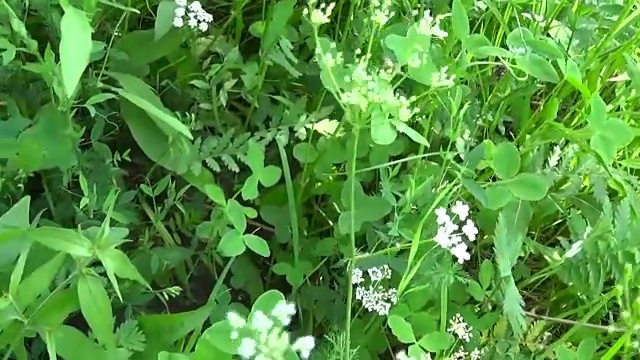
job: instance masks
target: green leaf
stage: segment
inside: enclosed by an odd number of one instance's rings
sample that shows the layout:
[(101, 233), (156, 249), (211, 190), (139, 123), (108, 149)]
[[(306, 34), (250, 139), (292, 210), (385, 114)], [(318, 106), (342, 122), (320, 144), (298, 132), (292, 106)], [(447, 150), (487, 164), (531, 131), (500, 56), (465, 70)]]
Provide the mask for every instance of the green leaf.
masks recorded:
[(120, 250), (113, 248), (99, 250), (98, 256), (106, 270), (112, 272), (116, 275), (121, 278), (135, 281), (149, 289), (151, 289), (151, 287), (125, 253)]
[(215, 184), (206, 184), (204, 187), (204, 192), (207, 196), (210, 199), (219, 205), (226, 206), (226, 200), (225, 195), (221, 187)]
[(448, 349), (451, 344), (452, 340), (450, 335), (445, 332), (435, 331), (427, 334), (420, 338), (418, 342), (423, 348), (430, 352), (436, 352)]
[(279, 290), (269, 290), (260, 295), (256, 300), (253, 305), (248, 319), (248, 323), (251, 323), (257, 311), (261, 311), (265, 314), (270, 314), (271, 312), (279, 302), (286, 300), (284, 296)]
[(171, 0), (163, 0), (158, 6), (154, 28), (154, 40), (157, 41), (170, 31), (173, 27), (173, 21), (175, 17), (175, 11), (177, 7), (176, 2)]
[[(177, 138), (169, 139), (169, 137), (147, 113), (129, 101), (121, 101), (120, 106), (121, 114), (127, 125), (135, 141), (147, 157), (167, 169), (183, 176), (186, 176), (190, 166), (194, 148), (189, 140), (181, 136)], [(197, 176), (190, 174), (191, 178)], [(201, 176), (206, 172), (202, 171)]]
[(397, 337), (400, 342), (407, 344), (411, 344), (416, 342), (416, 340), (411, 324), (404, 319), (400, 316), (396, 315), (389, 315), (387, 322), (393, 334)]
[(479, 283), (473, 280), (470, 280), (468, 284), (467, 290), (468, 292), (476, 301), (481, 302), (484, 300), (485, 296), (485, 292), (483, 288), (481, 287)]
[(273, 186), (278, 183), (280, 179), (282, 174), (282, 170), (278, 167), (273, 165), (269, 165), (262, 169), (259, 177), (260, 183), (265, 187), (269, 187)]
[(244, 207), (235, 199), (230, 199), (227, 204), (225, 211), (227, 217), (234, 227), (239, 233), (243, 233), (246, 229), (247, 225), (246, 216), (244, 211)]
[(392, 123), (387, 114), (380, 111), (378, 111), (371, 115), (371, 137), (374, 143), (380, 145), (388, 145), (394, 142), (397, 136), (396, 130)]
[(247, 163), (254, 174), (260, 174), (264, 167), (264, 163), (265, 157), (263, 149), (254, 141), (250, 140), (247, 145)]
[(294, 146), (293, 151), (293, 155), (301, 164), (305, 164), (314, 162), (318, 157), (318, 152), (314, 146), (308, 143), (299, 143)]
[(503, 183), (505, 184), (514, 196), (520, 199), (530, 201), (538, 201), (544, 198), (547, 194), (548, 188), (548, 184), (544, 176), (539, 174), (527, 173), (521, 173), (515, 177)]
[(113, 70), (127, 71), (131, 68), (141, 67), (144, 68), (149, 64), (180, 50), (181, 45), (188, 33), (177, 31), (170, 31), (157, 41), (155, 41), (155, 29), (148, 29), (146, 30), (138, 30), (127, 32), (115, 41), (114, 48), (126, 54), (127, 56), (127, 61), (120, 64)]
[(577, 354), (577, 360), (590, 360), (594, 359), (597, 348), (598, 350), (598, 345), (596, 339), (592, 337), (588, 337), (590, 338), (583, 339), (580, 343), (578, 347)]
[(158, 125), (167, 135), (172, 136), (176, 132), (181, 134), (190, 140), (194, 139), (188, 127), (182, 123), (164, 106), (159, 98), (155, 93), (145, 82), (134, 76), (126, 74), (111, 72), (106, 73), (115, 79), (119, 82), (123, 89), (115, 89), (116, 92), (146, 112)]
[(409, 126), (405, 123), (400, 121), (395, 120), (392, 122), (396, 129), (396, 130), (404, 134), (408, 137), (413, 141), (419, 144), (424, 146), (429, 147), (430, 145), (428, 141), (425, 137)]
[(487, 208), (493, 210), (499, 210), (510, 202), (513, 198), (513, 196), (506, 185), (502, 184), (492, 184), (486, 188), (485, 191), (488, 202), (486, 205)]
[(1, 216), (0, 217), (0, 230), (7, 227), (26, 229), (30, 227), (29, 220), (30, 196), (27, 195), (23, 197)]
[(469, 21), (466, 9), (464, 5), (461, 0), (453, 0), (452, 7), (452, 26), (454, 35), (463, 42), (469, 35), (470, 33)]
[(296, 3), (296, 0), (283, 0), (276, 3), (273, 7), (270, 15), (267, 21), (265, 31), (262, 38), (260, 50), (261, 54), (267, 54), (282, 36), (285, 36), (289, 20), (293, 14)]
[(490, 260), (486, 259), (482, 262), (480, 269), (479, 276), (479, 281), (482, 287), (485, 291), (490, 286), (494, 276), (495, 272), (494, 266)]
[(75, 90), (79, 83), (83, 73), (90, 62), (90, 58), (93, 45), (91, 37), (92, 31), (91, 25), (85, 13), (67, 4), (63, 6), (64, 12), (60, 24), (61, 39), (59, 48), (60, 60), (60, 68), (63, 84), (67, 98), (72, 98)]
[(553, 83), (558, 83), (560, 79), (556, 71), (549, 61), (534, 53), (529, 53), (516, 57), (515, 60), (517, 65), (528, 74), (540, 80)]
[(516, 146), (510, 142), (504, 142), (497, 145), (494, 150), (492, 162), (492, 166), (496, 173), (496, 175), (502, 179), (508, 179), (514, 177), (519, 172), (521, 164), (521, 160), (519, 152)]
[(463, 42), (464, 47), (469, 54), (479, 59), (484, 59), (493, 56), (505, 58), (509, 58), (513, 56), (510, 52), (502, 48), (494, 46), (486, 36), (481, 34), (470, 34)]
[(608, 117), (607, 112), (607, 108), (606, 104), (599, 94), (594, 94), (590, 100), (590, 112), (587, 118), (587, 121), (591, 127), (598, 131), (606, 131), (607, 127), (606, 125)]
[(29, 306), (40, 296), (48, 292), (51, 285), (58, 274), (59, 269), (60, 269), (67, 255), (63, 253), (58, 253), (53, 258), (42, 265), (32, 272), (28, 277), (21, 281), (16, 290), (14, 301), (23, 311)]
[(270, 250), (268, 244), (265, 240), (258, 236), (253, 234), (246, 234), (243, 236), (243, 240), (247, 247), (256, 253), (264, 257), (270, 256)]
[(220, 254), (224, 256), (231, 257), (238, 256), (242, 254), (246, 249), (245, 243), (243, 239), (243, 234), (237, 230), (230, 230), (223, 236), (218, 245), (217, 249)]
[(65, 325), (61, 325), (53, 329), (53, 335), (56, 346), (56, 351), (64, 360), (86, 360), (88, 353), (97, 358), (102, 354), (102, 349), (79, 330), (71, 326)]
[(77, 289), (81, 313), (98, 341), (103, 345), (110, 348), (115, 346), (115, 338), (113, 334), (115, 323), (111, 306), (111, 302), (107, 292), (99, 278), (84, 273), (78, 280)]
[[(234, 330), (226, 319), (214, 324), (207, 329), (202, 335), (198, 342), (195, 353), (197, 354), (202, 352), (201, 346), (212, 346), (228, 354), (235, 354), (240, 345), (240, 339), (232, 339), (231, 336), (232, 331)], [(211, 359), (211, 354), (205, 354), (208, 355), (206, 359)]]
[(92, 243), (79, 232), (77, 230), (49, 227), (41, 227), (39, 228), (30, 229), (26, 234), (28, 238), (54, 250), (81, 257), (92, 257)]
[(462, 178), (461, 183), (467, 191), (475, 197), (479, 202), (485, 206), (490, 202), (485, 191), (477, 182), (471, 179), (466, 178)]

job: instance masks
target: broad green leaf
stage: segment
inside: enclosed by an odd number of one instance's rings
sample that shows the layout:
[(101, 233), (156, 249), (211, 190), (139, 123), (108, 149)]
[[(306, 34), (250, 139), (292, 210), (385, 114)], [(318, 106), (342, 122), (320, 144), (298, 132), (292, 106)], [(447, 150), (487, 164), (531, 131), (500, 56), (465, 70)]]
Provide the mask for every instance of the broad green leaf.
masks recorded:
[(148, 29), (146, 30), (139, 30), (128, 32), (118, 39), (114, 44), (114, 48), (125, 53), (128, 57), (128, 61), (121, 65), (121, 71), (129, 71), (128, 69), (132, 64), (135, 66), (144, 66), (178, 51), (186, 36), (189, 36), (183, 32), (177, 31), (170, 31), (156, 41), (155, 38), (155, 29)]
[(172, 353), (165, 351), (161, 351), (157, 356), (157, 360), (189, 360), (192, 358), (189, 356), (184, 354), (178, 353)]
[(91, 37), (92, 33), (92, 27), (85, 13), (67, 3), (63, 8), (64, 12), (60, 24), (61, 37), (59, 50), (60, 58), (60, 67), (63, 84), (67, 98), (72, 98), (75, 90), (79, 83), (83, 73), (90, 62), (91, 53), (93, 46)]
[(479, 202), (485, 206), (487, 206), (489, 202), (487, 195), (484, 189), (475, 181), (471, 179), (466, 178), (462, 178), (461, 183), (467, 191), (475, 197)]
[(77, 287), (78, 297), (81, 313), (98, 341), (107, 348), (111, 348), (115, 346), (115, 338), (113, 333), (115, 322), (111, 305), (111, 301), (107, 292), (99, 278), (88, 274), (84, 274), (79, 277)]
[(467, 286), (467, 291), (476, 301), (480, 302), (484, 301), (485, 296), (485, 292), (484, 290), (479, 283), (473, 280), (470, 280)]
[(371, 120), (371, 138), (375, 144), (380, 145), (388, 145), (394, 142), (397, 136), (396, 130), (392, 123), (387, 114), (377, 112), (372, 115)]
[(262, 38), (260, 50), (261, 54), (267, 54), (282, 36), (286, 36), (286, 31), (290, 17), (293, 15), (295, 4), (296, 6), (296, 0), (282, 0), (275, 3), (271, 9), (271, 12), (265, 26), (265, 31)]
[(590, 112), (587, 118), (587, 121), (591, 127), (598, 131), (606, 131), (607, 129), (606, 123), (608, 118), (607, 113), (607, 108), (606, 104), (599, 94), (594, 94), (590, 100)]
[(520, 199), (530, 201), (538, 201), (544, 198), (547, 194), (548, 188), (548, 184), (546, 180), (542, 175), (530, 173), (521, 173), (515, 177), (504, 182), (514, 196)]
[(14, 299), (14, 301), (23, 311), (35, 301), (39, 296), (48, 292), (51, 285), (63, 263), (67, 255), (63, 253), (58, 253), (53, 258), (36, 269), (18, 285)]
[(264, 257), (270, 256), (270, 250), (268, 244), (265, 240), (258, 236), (253, 234), (246, 234), (243, 236), (243, 240), (247, 247), (256, 253)]
[(139, 316), (138, 320), (140, 328), (144, 333), (147, 340), (147, 347), (158, 347), (158, 350), (172, 348), (175, 342), (184, 340), (191, 333), (196, 330), (200, 331), (204, 323), (208, 319), (214, 304), (209, 303), (199, 308), (191, 311), (169, 314), (152, 314)]
[(492, 184), (485, 189), (485, 193), (489, 203), (485, 204), (487, 208), (493, 210), (498, 210), (508, 204), (513, 198), (512, 194), (507, 186), (503, 184)]
[(170, 31), (173, 27), (173, 21), (175, 17), (175, 11), (177, 7), (176, 2), (171, 0), (163, 0), (158, 6), (154, 28), (154, 40), (157, 41)]
[(269, 165), (261, 170), (259, 179), (261, 184), (265, 187), (270, 187), (276, 185), (280, 179), (282, 174), (282, 170), (278, 167), (273, 165)]
[[(187, 173), (189, 167), (192, 163), (193, 147), (190, 141), (181, 136), (170, 140), (167, 134), (159, 128), (156, 122), (151, 119), (146, 112), (128, 101), (121, 101), (120, 107), (122, 117), (125, 121), (133, 137), (138, 145), (147, 157), (167, 169), (183, 176)], [(190, 174), (191, 177), (196, 178), (197, 176)], [(204, 170), (201, 174), (204, 176)]]
[(563, 345), (561, 345), (555, 349), (555, 353), (557, 357), (558, 360), (578, 360), (576, 356), (576, 352), (567, 348)]
[(0, 230), (6, 227), (20, 228), (25, 229), (30, 227), (29, 221), (30, 197), (27, 195), (22, 198), (16, 203), (0, 217)]
[(260, 181), (259, 174), (253, 174), (246, 179), (241, 191), (242, 198), (245, 200), (251, 200), (255, 199), (259, 196), (258, 185)]
[(411, 344), (416, 342), (416, 340), (411, 324), (404, 319), (400, 316), (396, 315), (390, 315), (388, 318), (387, 323), (391, 330), (393, 334), (397, 337), (400, 342), (407, 344)]
[(204, 192), (207, 196), (210, 199), (214, 202), (219, 205), (226, 206), (226, 200), (225, 195), (222, 189), (222, 188), (215, 184), (208, 184), (204, 186)]
[(444, 350), (449, 348), (451, 344), (452, 340), (451, 336), (445, 332), (435, 331), (427, 334), (420, 338), (418, 342), (423, 348), (430, 352), (435, 352)]
[(497, 145), (494, 150), (492, 162), (492, 166), (496, 173), (496, 175), (502, 179), (508, 179), (514, 177), (519, 172), (521, 164), (521, 160), (519, 152), (516, 146), (510, 142), (504, 142)]
[(578, 347), (577, 354), (577, 360), (590, 360), (594, 359), (596, 351), (599, 347), (595, 338), (589, 337), (590, 338), (583, 339), (580, 343)]
[(149, 289), (151, 289), (149, 284), (140, 273), (125, 253), (120, 250), (113, 248), (99, 250), (98, 255), (100, 260), (107, 271), (111, 271), (116, 275), (121, 278), (135, 281)]
[(469, 54), (479, 59), (483, 59), (492, 56), (496, 56), (504, 58), (508, 58), (513, 57), (512, 53), (502, 48), (494, 46), (486, 36), (481, 34), (470, 34), (463, 42), (464, 47)]
[(549, 61), (534, 53), (528, 53), (517, 57), (515, 59), (517, 65), (528, 74), (540, 80), (553, 83), (558, 83), (560, 79), (556, 71)]
[[(236, 354), (240, 344), (241, 339), (232, 339), (231, 336), (233, 329), (226, 319), (216, 323), (209, 327), (202, 335), (198, 342), (195, 353), (198, 354), (203, 351), (203, 347), (213, 347), (222, 351), (228, 354)], [(207, 360), (211, 359), (211, 354), (205, 354), (208, 355)]]
[(154, 106), (151, 102), (144, 98), (122, 89), (116, 89), (115, 91), (123, 97), (142, 109), (154, 119), (157, 119), (165, 124), (172, 129), (182, 134), (190, 140), (193, 140), (193, 136), (187, 126), (171, 115)]
[(56, 327), (64, 323), (70, 315), (80, 310), (76, 287), (72, 286), (58, 291), (50, 295), (45, 303), (40, 306), (37, 312), (34, 313), (31, 319), (31, 323), (36, 327), (51, 328)]
[(392, 122), (396, 129), (398, 131), (404, 134), (408, 137), (413, 141), (419, 144), (424, 146), (429, 147), (430, 145), (428, 141), (425, 137), (405, 123), (400, 121), (396, 121), (392, 121)]
[(77, 230), (49, 227), (40, 227), (38, 228), (30, 229), (26, 234), (27, 238), (54, 250), (81, 257), (92, 257), (92, 243), (79, 232)]
[(247, 145), (247, 163), (254, 174), (260, 174), (264, 166), (264, 162), (265, 158), (264, 151), (254, 140), (250, 140)]
[(461, 0), (453, 0), (452, 7), (452, 26), (454, 35), (463, 42), (470, 34), (469, 20), (467, 12), (465, 6)]
[(56, 344), (56, 352), (65, 360), (87, 360), (87, 354), (92, 354), (92, 358), (100, 359), (103, 351), (100, 347), (79, 330), (74, 327), (66, 325), (61, 325), (53, 329), (53, 337)]
[(256, 312), (259, 311), (263, 312), (265, 314), (270, 314), (271, 312), (280, 301), (284, 301), (285, 299), (284, 295), (280, 291), (276, 290), (269, 290), (260, 295), (256, 300), (253, 305), (248, 319), (248, 323), (251, 323)]
[(244, 207), (235, 199), (230, 199), (227, 204), (225, 211), (228, 219), (239, 233), (243, 233), (246, 229), (247, 225), (246, 216), (244, 211)]
[(299, 143), (294, 146), (293, 151), (293, 156), (302, 164), (311, 163), (315, 161), (318, 157), (318, 152), (312, 144), (306, 143)]
[(224, 256), (230, 257), (234, 257), (242, 254), (246, 249), (245, 243), (243, 240), (243, 234), (237, 230), (234, 229), (229, 231), (223, 236), (218, 245), (217, 249), (220, 254)]
[(391, 34), (386, 36), (384, 42), (387, 47), (393, 52), (399, 65), (403, 66), (407, 64), (409, 60), (416, 50), (414, 42), (408, 37), (402, 36), (395, 34)]

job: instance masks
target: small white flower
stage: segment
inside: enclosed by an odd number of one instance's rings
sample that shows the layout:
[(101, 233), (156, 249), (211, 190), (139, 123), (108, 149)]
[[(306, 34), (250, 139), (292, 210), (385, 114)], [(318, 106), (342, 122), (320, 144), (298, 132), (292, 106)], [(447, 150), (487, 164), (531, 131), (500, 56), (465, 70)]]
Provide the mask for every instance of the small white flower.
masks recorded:
[(369, 276), (371, 280), (375, 282), (380, 281), (383, 279), (383, 275), (381, 270), (379, 268), (375, 267), (371, 268), (370, 267), (367, 271)]
[(186, 7), (187, 5), (187, 0), (175, 0), (175, 4), (179, 7)]
[(229, 323), (234, 329), (238, 329), (243, 328), (246, 324), (246, 320), (242, 317), (236, 313), (232, 311), (229, 311), (226, 316)]
[(452, 255), (456, 257), (458, 262), (458, 263), (462, 264), (466, 261), (470, 259), (470, 255), (468, 251), (468, 247), (466, 243), (462, 242), (460, 242), (452, 247), (451, 250)]
[(186, 12), (186, 9), (183, 7), (177, 7), (175, 10), (175, 17), (181, 17), (185, 16)]
[(470, 211), (469, 206), (461, 201), (456, 201), (456, 202), (452, 208), (451, 207), (451, 212), (457, 215), (460, 220), (462, 221), (466, 220), (469, 215)]
[(197, 12), (200, 10), (202, 10), (202, 6), (200, 2), (198, 1), (193, 1), (188, 7), (191, 12)]
[(187, 24), (190, 28), (194, 29), (198, 26), (198, 22), (197, 19), (193, 18), (189, 18), (188, 22), (187, 20)]
[(476, 348), (469, 354), (470, 358), (470, 360), (480, 360), (482, 355), (484, 353)]
[(173, 21), (173, 26), (179, 28), (183, 27), (184, 26), (184, 22), (182, 18), (178, 17), (175, 17)]
[(435, 213), (437, 217), (436, 220), (437, 224), (442, 225), (448, 222), (450, 222), (450, 218), (448, 214), (446, 209), (445, 209), (441, 207), (435, 210)]
[(352, 284), (359, 284), (365, 281), (364, 280), (364, 279), (362, 270), (358, 268), (354, 268), (352, 272)]
[(454, 360), (464, 360), (467, 358), (467, 354), (461, 346), (458, 351), (453, 354), (452, 353), (451, 359)]
[(310, 355), (311, 352), (315, 346), (315, 340), (313, 336), (305, 336), (297, 339), (292, 346), (292, 350), (300, 353), (300, 355), (303, 359), (307, 359)]
[(249, 358), (253, 357), (256, 353), (257, 348), (257, 344), (256, 341), (250, 338), (243, 338), (237, 351), (240, 356), (244, 358)]
[(261, 311), (256, 311), (253, 316), (251, 323), (251, 328), (255, 330), (259, 333), (265, 334), (270, 330), (271, 330), (274, 324), (272, 320), (268, 317)]
[(468, 326), (460, 314), (456, 314), (449, 322), (451, 326), (446, 330), (456, 336), (457, 338), (466, 342), (469, 342), (472, 337), (471, 331), (473, 330), (471, 326)]
[(384, 279), (390, 279), (392, 276), (392, 271), (390, 267), (386, 264), (384, 265), (383, 265), (381, 269), (382, 275)]
[(208, 23), (204, 22), (200, 22), (198, 26), (198, 27), (201, 32), (205, 32), (207, 31), (209, 26)]
[(281, 300), (275, 307), (272, 312), (272, 316), (276, 318), (283, 326), (287, 326), (290, 324), (292, 317), (296, 314), (296, 309), (295, 304), (291, 304), (284, 300)]
[(475, 225), (471, 219), (468, 219), (464, 226), (462, 227), (462, 231), (467, 237), (470, 241), (475, 241), (475, 238), (476, 240), (478, 234), (478, 230)]

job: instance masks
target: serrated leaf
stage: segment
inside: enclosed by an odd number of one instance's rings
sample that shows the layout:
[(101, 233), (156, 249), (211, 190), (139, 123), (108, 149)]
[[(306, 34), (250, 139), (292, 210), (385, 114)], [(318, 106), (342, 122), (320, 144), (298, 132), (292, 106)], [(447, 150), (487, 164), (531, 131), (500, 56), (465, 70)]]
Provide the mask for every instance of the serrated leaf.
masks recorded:
[(85, 13), (67, 3), (63, 6), (64, 14), (60, 22), (60, 27), (61, 37), (59, 49), (60, 59), (60, 69), (65, 93), (68, 99), (72, 97), (89, 62), (93, 45), (91, 37), (92, 29), (90, 22)]
[(115, 324), (109, 296), (107, 292), (99, 278), (84, 273), (78, 280), (77, 289), (81, 313), (98, 341), (103, 345), (110, 348), (115, 346), (115, 338), (113, 333)]
[(515, 58), (517, 65), (528, 74), (540, 80), (553, 83), (558, 83), (560, 79), (556, 71), (549, 61), (534, 53), (528, 53)]
[(504, 292), (503, 305), (503, 312), (507, 318), (515, 335), (520, 339), (524, 335), (527, 325), (524, 310), (524, 301), (517, 288), (513, 277), (509, 277), (504, 279), (503, 280), (503, 288)]

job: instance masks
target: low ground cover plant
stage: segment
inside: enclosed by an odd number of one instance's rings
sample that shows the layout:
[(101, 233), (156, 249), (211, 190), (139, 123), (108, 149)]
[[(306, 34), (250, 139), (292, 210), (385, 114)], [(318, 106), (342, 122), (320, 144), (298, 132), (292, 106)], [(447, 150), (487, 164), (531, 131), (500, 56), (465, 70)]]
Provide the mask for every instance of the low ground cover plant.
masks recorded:
[(640, 89), (638, 5), (630, 1), (413, 0), (263, 1), (233, 0), (0, 0), (0, 360), (27, 359), (103, 360), (488, 359), (638, 359), (640, 230), (638, 96)]

